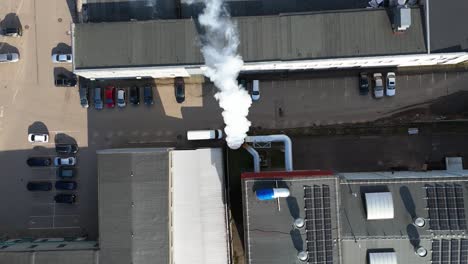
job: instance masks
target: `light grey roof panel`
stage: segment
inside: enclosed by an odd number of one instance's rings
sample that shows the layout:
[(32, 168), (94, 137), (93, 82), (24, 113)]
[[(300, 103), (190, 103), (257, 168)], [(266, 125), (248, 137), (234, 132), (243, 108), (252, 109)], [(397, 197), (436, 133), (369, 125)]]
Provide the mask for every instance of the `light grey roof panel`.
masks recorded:
[(98, 152), (99, 196), (99, 218), (100, 244), (101, 250), (100, 261), (104, 263), (132, 263), (136, 264), (157, 263), (168, 263), (169, 255), (168, 202), (168, 193), (169, 163), (167, 149), (137, 150), (127, 149), (129, 150), (111, 150)]
[(0, 253), (0, 263), (25, 264), (65, 264), (63, 263), (72, 264), (98, 264), (96, 256), (99, 252), (92, 250), (77, 250), (73, 251), (48, 251), (26, 252), (4, 252)]
[[(417, 53), (426, 52), (420, 9), (411, 9), (412, 25), (405, 33), (397, 35), (393, 34), (389, 17), (385, 9), (366, 9), (321, 13), (311, 13), (288, 15), (232, 18), (238, 24), (240, 39), (239, 51), (245, 62), (312, 59)], [(200, 52), (198, 34), (193, 20), (184, 20), (159, 20), (139, 22), (91, 23), (74, 25), (74, 64), (76, 69), (137, 66), (178, 65), (203, 65), (203, 58)]]

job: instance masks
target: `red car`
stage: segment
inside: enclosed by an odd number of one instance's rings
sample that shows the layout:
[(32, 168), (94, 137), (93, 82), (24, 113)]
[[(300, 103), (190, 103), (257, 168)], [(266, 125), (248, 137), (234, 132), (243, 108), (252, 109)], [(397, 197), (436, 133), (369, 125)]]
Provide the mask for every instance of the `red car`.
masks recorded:
[(114, 108), (115, 106), (115, 88), (112, 86), (107, 86), (105, 90), (105, 103), (107, 108)]

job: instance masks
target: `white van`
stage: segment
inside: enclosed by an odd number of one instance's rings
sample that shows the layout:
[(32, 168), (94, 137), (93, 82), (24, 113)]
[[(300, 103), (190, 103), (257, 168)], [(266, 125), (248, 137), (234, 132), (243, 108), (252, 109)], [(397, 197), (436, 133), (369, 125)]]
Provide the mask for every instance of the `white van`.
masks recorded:
[(221, 139), (223, 138), (223, 134), (222, 130), (218, 129), (214, 130), (193, 130), (187, 131), (187, 139), (190, 140), (206, 140), (217, 139)]
[(252, 88), (252, 92), (251, 97), (253, 101), (256, 101), (260, 99), (259, 82), (259, 80), (253, 80)]

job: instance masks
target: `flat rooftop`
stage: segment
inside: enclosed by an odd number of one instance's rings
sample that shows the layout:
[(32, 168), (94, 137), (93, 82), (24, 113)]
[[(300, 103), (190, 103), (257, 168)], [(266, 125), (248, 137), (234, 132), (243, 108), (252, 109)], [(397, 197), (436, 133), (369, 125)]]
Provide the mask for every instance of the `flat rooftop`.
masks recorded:
[[(233, 18), (238, 25), (240, 37), (239, 52), (246, 62), (281, 61), (332, 58), (425, 53), (426, 49), (420, 9), (415, 7), (412, 11), (412, 26), (403, 34), (397, 35), (393, 34), (389, 17), (385, 9), (365, 9), (315, 13), (307, 13), (252, 17), (239, 17)], [(182, 20), (160, 20), (133, 22), (97, 23), (74, 24), (73, 39), (74, 67), (79, 69), (184, 65), (200, 65), (204, 63), (199, 46), (199, 36), (194, 20), (186, 19)]]
[(97, 152), (98, 164), (98, 189), (99, 211), (99, 238), (100, 248), (99, 257), (100, 263), (126, 264), (169, 263), (169, 153), (167, 149), (111, 149)]

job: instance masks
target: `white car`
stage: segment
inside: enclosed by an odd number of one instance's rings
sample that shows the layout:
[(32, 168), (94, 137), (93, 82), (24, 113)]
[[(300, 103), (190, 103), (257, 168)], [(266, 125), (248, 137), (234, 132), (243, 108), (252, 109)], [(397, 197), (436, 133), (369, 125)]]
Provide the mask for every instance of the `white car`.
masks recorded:
[(118, 107), (122, 108), (126, 106), (126, 97), (125, 90), (123, 89), (118, 89), (117, 94), (117, 103)]
[(389, 96), (393, 96), (395, 95), (396, 81), (396, 76), (394, 72), (388, 72), (386, 78), (386, 95)]
[(32, 143), (47, 143), (49, 139), (49, 136), (46, 134), (38, 134), (30, 133), (28, 136), (28, 141)]
[(252, 92), (251, 97), (253, 101), (256, 101), (260, 99), (259, 82), (259, 80), (253, 80), (252, 88)]
[(71, 63), (72, 61), (72, 54), (53, 54), (52, 57), (52, 61), (55, 63)]
[(375, 73), (373, 74), (374, 80), (374, 97), (377, 98), (382, 98), (384, 95), (384, 89), (383, 85), (382, 74), (380, 73)]
[(76, 164), (76, 158), (74, 157), (56, 157), (54, 160), (55, 167), (56, 166), (72, 166)]
[(0, 63), (6, 63), (15, 62), (19, 61), (19, 54), (17, 53), (6, 53), (4, 54), (0, 54)]

